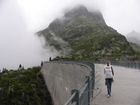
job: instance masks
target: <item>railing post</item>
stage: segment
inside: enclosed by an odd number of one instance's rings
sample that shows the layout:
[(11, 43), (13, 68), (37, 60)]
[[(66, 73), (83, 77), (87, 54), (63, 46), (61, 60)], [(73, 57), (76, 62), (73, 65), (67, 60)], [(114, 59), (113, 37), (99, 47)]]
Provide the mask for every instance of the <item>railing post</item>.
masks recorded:
[(88, 84), (88, 105), (90, 105), (90, 76), (86, 76), (86, 78), (88, 78), (87, 82)]
[[(90, 84), (92, 84), (92, 87), (91, 85), (90, 90), (93, 90), (94, 88), (94, 81), (95, 83), (94, 76), (94, 71), (91, 71), (91, 77)], [(93, 97), (93, 91), (91, 91), (92, 99)]]
[(74, 98), (72, 99), (72, 103), (76, 102), (76, 105), (80, 105), (79, 98), (79, 90), (73, 90), (71, 91), (73, 95), (74, 92), (76, 92), (76, 94)]

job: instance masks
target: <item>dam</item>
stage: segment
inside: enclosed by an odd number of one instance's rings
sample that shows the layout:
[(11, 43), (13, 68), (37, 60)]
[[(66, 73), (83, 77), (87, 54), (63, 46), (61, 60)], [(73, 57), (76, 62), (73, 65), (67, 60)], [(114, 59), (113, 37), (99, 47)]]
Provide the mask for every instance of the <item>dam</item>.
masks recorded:
[[(89, 62), (64, 62), (66, 61), (61, 62), (57, 61), (59, 62), (44, 62), (41, 72), (42, 73), (47, 87), (51, 95), (53, 102), (54, 105), (140, 105), (140, 71), (139, 69), (124, 67), (112, 65), (115, 74), (114, 77), (114, 82), (112, 85), (112, 96), (109, 98), (107, 98), (107, 89), (105, 85), (105, 81), (103, 69), (105, 65), (106, 64), (100, 64)], [(83, 97), (82, 94), (87, 94)], [(91, 80), (88, 83), (87, 80)], [(76, 96), (75, 98), (77, 92), (78, 98)], [(88, 87), (86, 90), (86, 86)]]

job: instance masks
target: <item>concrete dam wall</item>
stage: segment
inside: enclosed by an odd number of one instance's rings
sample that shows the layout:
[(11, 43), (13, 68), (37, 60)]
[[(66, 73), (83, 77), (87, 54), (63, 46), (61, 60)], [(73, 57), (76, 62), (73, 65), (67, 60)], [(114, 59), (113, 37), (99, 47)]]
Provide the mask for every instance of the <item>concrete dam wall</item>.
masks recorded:
[(86, 76), (90, 75), (90, 71), (92, 71), (92, 69), (88, 66), (82, 63), (65, 62), (45, 62), (42, 67), (41, 72), (42, 73), (47, 87), (51, 95), (52, 99), (54, 103), (54, 105), (62, 105), (70, 98), (71, 94), (71, 90), (76, 89), (85, 81)]

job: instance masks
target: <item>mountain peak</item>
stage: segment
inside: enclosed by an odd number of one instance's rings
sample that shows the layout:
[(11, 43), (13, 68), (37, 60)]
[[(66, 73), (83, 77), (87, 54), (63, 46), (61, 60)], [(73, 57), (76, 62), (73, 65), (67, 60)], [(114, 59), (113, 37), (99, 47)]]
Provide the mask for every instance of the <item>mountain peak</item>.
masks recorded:
[(140, 45), (140, 33), (139, 33), (134, 30), (132, 31), (126, 35), (127, 40), (130, 42), (135, 43), (139, 45)]
[(87, 12), (88, 14), (88, 12), (87, 8), (83, 5), (79, 5), (74, 8), (70, 10), (66, 11), (64, 16), (67, 18), (67, 17), (71, 17), (71, 16), (75, 17), (86, 14)]
[(83, 5), (79, 5), (75, 6), (73, 9), (70, 9), (66, 11), (65, 10), (64, 17), (64, 18), (68, 19), (72, 19), (82, 17), (88, 18), (86, 17), (90, 18), (94, 18), (95, 21), (99, 21), (103, 23), (105, 23), (104, 19), (101, 12), (99, 11), (88, 11), (88, 9)]
[(130, 37), (140, 37), (140, 33), (139, 33), (134, 30), (133, 30), (125, 36)]
[(134, 29), (132, 32), (136, 32)]
[(136, 33), (138, 33), (134, 30), (129, 33), (134, 33), (132, 34)]
[(88, 9), (83, 5), (78, 5), (73, 8), (66, 11), (65, 12), (63, 17), (61, 18), (56, 19), (52, 22), (50, 24), (48, 28), (48, 29), (52, 30), (59, 29), (65, 26), (70, 26), (70, 25), (79, 27), (79, 26), (81, 27), (82, 25), (82, 27), (86, 25), (92, 25), (92, 27), (94, 26), (98, 26), (99, 24), (106, 25), (106, 24), (103, 17), (101, 12), (99, 11), (91, 11), (93, 12), (88, 11)]

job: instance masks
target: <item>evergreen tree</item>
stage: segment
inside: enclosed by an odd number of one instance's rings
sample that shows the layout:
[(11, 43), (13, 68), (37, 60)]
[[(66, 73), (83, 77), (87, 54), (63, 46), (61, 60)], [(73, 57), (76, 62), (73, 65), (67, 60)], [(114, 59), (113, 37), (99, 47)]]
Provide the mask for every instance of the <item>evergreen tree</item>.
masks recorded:
[(20, 63), (19, 68), (18, 70), (22, 69), (22, 65)]
[(43, 61), (41, 61), (41, 68), (43, 65)]
[(50, 56), (49, 61), (51, 61), (51, 57)]

